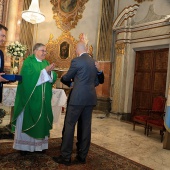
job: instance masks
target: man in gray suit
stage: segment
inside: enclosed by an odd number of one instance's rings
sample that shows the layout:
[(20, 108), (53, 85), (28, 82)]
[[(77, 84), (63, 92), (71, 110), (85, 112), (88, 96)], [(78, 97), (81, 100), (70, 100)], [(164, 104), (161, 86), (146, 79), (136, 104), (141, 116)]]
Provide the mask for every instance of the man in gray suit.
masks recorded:
[(63, 136), (63, 139), (61, 147), (61, 155), (58, 157), (53, 157), (53, 160), (60, 164), (71, 165), (71, 157), (73, 146), (74, 134), (75, 126), (78, 120), (81, 119), (81, 131), (79, 131), (81, 138), (79, 142), (79, 146), (78, 155), (76, 156), (77, 160), (81, 163), (86, 163), (86, 158), (90, 146), (91, 136), (91, 123), (93, 107), (97, 104), (97, 98), (96, 93), (95, 86), (99, 85), (99, 81), (97, 75), (97, 69), (95, 66), (95, 60), (88, 55), (86, 51), (86, 47), (83, 42), (79, 42), (76, 47), (76, 52), (79, 57), (74, 58), (71, 62), (71, 65), (68, 71), (62, 78), (65, 81), (70, 81), (74, 78), (74, 84), (67, 108), (67, 115), (65, 121), (65, 128)]

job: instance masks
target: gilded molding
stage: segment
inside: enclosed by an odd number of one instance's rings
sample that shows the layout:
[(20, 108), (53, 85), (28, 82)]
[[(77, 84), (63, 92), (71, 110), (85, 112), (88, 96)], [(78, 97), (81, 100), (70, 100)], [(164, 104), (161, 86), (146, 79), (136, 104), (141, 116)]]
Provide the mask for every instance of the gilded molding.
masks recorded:
[(124, 55), (125, 53), (125, 44), (123, 43), (117, 43), (115, 44), (116, 54), (119, 55)]
[(56, 70), (65, 71), (66, 69), (67, 71), (70, 66), (71, 60), (76, 57), (76, 44), (80, 41), (84, 41), (86, 44), (88, 51), (88, 52), (93, 58), (93, 47), (92, 45), (88, 45), (88, 41), (86, 36), (82, 33), (79, 36), (79, 40), (77, 40), (72, 36), (71, 36), (70, 32), (63, 32), (55, 41), (54, 38), (53, 34), (50, 34), (48, 42), (46, 45), (47, 52), (46, 59), (51, 63), (55, 63), (56, 65)]
[[(55, 37), (51, 34), (50, 34), (48, 42), (46, 45), (47, 50), (48, 54), (46, 55), (46, 59), (51, 63), (53, 63), (53, 61), (56, 65), (56, 69), (59, 70), (67, 70), (69, 68), (71, 60), (75, 57), (76, 57), (75, 48), (78, 41), (72, 36), (71, 36), (70, 32), (63, 32), (61, 36), (57, 37), (59, 38), (55, 40), (53, 38)], [(64, 43), (67, 43), (68, 45), (68, 56), (64, 57), (66, 58), (61, 57), (61, 49)]]
[(55, 19), (57, 27), (63, 31), (66, 32), (70, 31), (73, 27), (74, 29), (77, 24), (78, 20), (82, 18), (82, 14), (85, 8), (85, 3), (89, 1), (87, 0), (74, 0), (69, 3), (68, 0), (50, 0), (50, 1), (53, 6), (52, 11), (53, 9), (53, 18)]
[(119, 15), (116, 19), (113, 24), (113, 27), (112, 27), (115, 32), (116, 30), (123, 27), (124, 29), (125, 25), (127, 27), (131, 24), (128, 22), (132, 22), (132, 19), (136, 14), (139, 7), (139, 5), (137, 4), (132, 5), (134, 6), (129, 6), (124, 9)]
[(115, 83), (113, 87), (113, 99), (117, 99), (115, 100), (113, 100), (112, 105), (113, 110), (112, 111), (116, 113), (120, 111), (120, 102), (121, 86), (121, 78), (122, 62), (122, 57), (116, 57), (116, 62), (115, 77), (115, 81), (114, 81)]

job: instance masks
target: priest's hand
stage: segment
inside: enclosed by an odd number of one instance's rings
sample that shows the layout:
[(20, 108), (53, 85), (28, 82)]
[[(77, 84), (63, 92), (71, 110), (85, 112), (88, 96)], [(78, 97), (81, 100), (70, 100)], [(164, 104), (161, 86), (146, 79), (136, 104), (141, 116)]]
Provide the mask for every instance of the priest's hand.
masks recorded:
[(54, 71), (55, 65), (54, 63), (53, 63), (49, 65), (45, 68), (47, 72), (51, 72), (53, 69)]

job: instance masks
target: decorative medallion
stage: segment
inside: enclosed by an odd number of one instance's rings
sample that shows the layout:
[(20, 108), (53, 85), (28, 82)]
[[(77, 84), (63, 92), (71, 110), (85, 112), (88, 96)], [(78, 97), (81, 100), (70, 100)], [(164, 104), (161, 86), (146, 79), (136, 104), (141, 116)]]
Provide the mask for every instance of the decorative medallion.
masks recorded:
[(70, 31), (73, 27), (74, 29), (77, 24), (78, 20), (82, 18), (82, 14), (85, 8), (85, 3), (89, 1), (87, 0), (50, 0), (50, 1), (53, 6), (52, 11), (53, 9), (53, 18), (55, 19), (57, 27), (63, 31), (66, 32)]

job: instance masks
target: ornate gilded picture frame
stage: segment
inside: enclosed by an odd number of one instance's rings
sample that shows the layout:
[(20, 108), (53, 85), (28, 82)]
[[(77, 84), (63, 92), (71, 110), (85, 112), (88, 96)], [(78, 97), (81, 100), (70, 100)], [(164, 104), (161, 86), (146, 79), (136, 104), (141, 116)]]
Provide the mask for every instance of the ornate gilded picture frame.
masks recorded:
[(50, 1), (53, 6), (52, 11), (53, 9), (53, 18), (55, 19), (57, 27), (63, 31), (65, 32), (69, 31), (77, 25), (78, 20), (82, 18), (82, 14), (85, 8), (85, 3), (89, 1), (87, 0), (50, 0)]
[(48, 43), (46, 45), (47, 50), (48, 54), (46, 55), (46, 59), (51, 63), (53, 63), (53, 61), (56, 65), (56, 69), (59, 70), (67, 70), (69, 68), (71, 60), (76, 57), (76, 53), (75, 51), (76, 45), (78, 41), (72, 36), (71, 36), (70, 32), (66, 32), (68, 33), (63, 33), (58, 39), (54, 40), (54, 36), (51, 34), (49, 38)]

